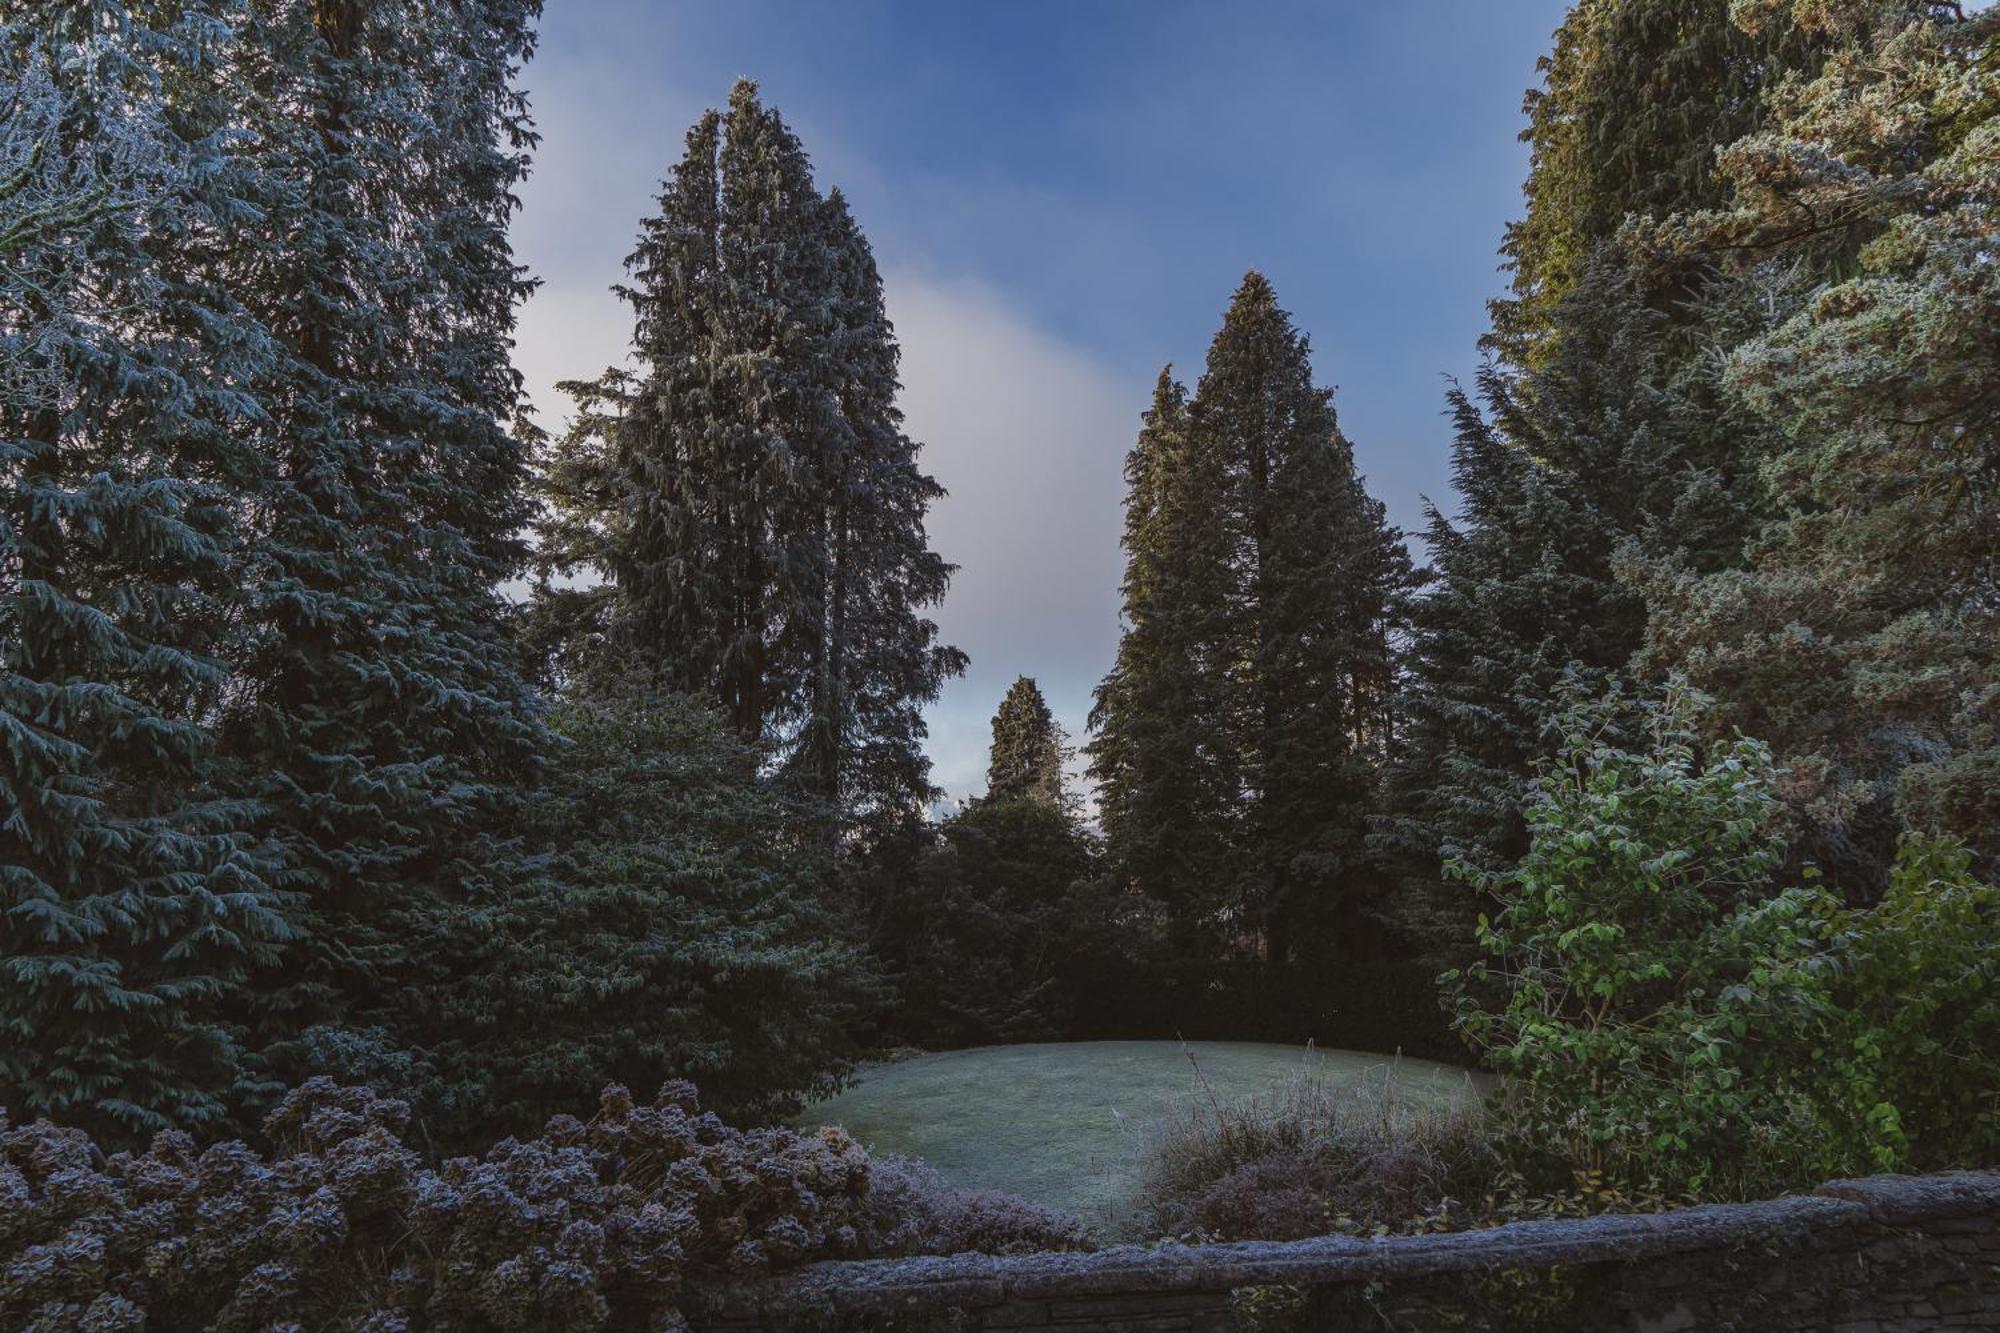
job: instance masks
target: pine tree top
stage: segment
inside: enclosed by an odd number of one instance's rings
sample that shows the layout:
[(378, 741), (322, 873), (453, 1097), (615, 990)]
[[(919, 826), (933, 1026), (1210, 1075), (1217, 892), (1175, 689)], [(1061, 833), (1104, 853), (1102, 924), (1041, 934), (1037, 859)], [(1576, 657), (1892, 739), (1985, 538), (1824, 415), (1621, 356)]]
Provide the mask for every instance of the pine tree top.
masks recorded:
[(1059, 811), (1067, 811), (1072, 801), (1065, 788), (1063, 766), (1069, 752), (1067, 739), (1034, 679), (1022, 674), (1012, 684), (992, 720), (993, 741), (989, 767), (987, 801), (1029, 800)]

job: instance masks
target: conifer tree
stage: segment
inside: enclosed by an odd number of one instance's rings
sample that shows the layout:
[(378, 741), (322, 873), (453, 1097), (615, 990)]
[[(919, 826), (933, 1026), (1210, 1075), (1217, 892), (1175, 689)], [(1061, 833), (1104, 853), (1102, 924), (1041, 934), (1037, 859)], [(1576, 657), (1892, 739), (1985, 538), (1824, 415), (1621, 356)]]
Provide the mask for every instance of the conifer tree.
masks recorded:
[(245, 1079), (241, 1039), (221, 1004), (291, 933), (270, 852), (254, 835), (255, 809), (216, 790), (210, 774), (213, 714), (227, 694), (232, 590), (241, 566), (241, 496), (260, 476), (240, 427), (256, 410), (242, 392), (265, 372), (270, 342), (216, 278), (257, 182), (229, 143), (228, 43), (235, 35), (220, 6), (31, 4), (0, 30), (0, 417), (0, 1102), (18, 1116), (48, 1115), (124, 1142), (165, 1127), (198, 1129), (222, 1122)]
[[(1386, 845), (1404, 853), (1411, 868), (1395, 910), (1422, 952), (1445, 958), (1471, 952), (1476, 905), (1440, 874), (1445, 861), (1458, 859), (1481, 865), (1511, 862), (1525, 847), (1521, 803), (1559, 679), (1584, 652), (1591, 621), (1580, 617), (1607, 591), (1606, 536), (1597, 514), (1577, 508), (1556, 475), (1502, 435), (1463, 392), (1454, 389), (1453, 482), (1461, 508), (1455, 520), (1430, 507), (1428, 535), (1434, 586), (1416, 606), (1404, 727), (1379, 828)], [(1630, 647), (1615, 630), (1596, 667), (1621, 664)], [(1491, 366), (1484, 373), (1490, 399), (1505, 391)], [(1587, 561), (1573, 571), (1568, 558), (1581, 552)]]
[(1164, 372), (1139, 441), (1128, 460), (1126, 630), (1114, 669), (1098, 691), (1092, 749), (1110, 855), (1133, 884), (1166, 905), (1183, 956), (1254, 942), (1267, 960), (1287, 960), (1298, 933), (1341, 917), (1340, 890), (1357, 886), (1371, 860), (1365, 836), (1394, 712), (1395, 637), (1413, 576), (1399, 537), (1361, 483), (1326, 390), (1313, 385), (1308, 348), (1261, 275), (1250, 273), (1233, 299), (1193, 403)]
[(1113, 667), (1096, 692), (1090, 723), (1094, 736), (1087, 747), (1108, 851), (1121, 878), (1167, 910), (1180, 953), (1195, 952), (1200, 935), (1219, 910), (1219, 887), (1230, 872), (1240, 823), (1240, 756), (1223, 721), (1228, 594), (1223, 472), (1216, 456), (1193, 450), (1186, 394), (1168, 368), (1162, 370), (1139, 436), (1126, 461), (1124, 628)]
[[(1537, 63), (1545, 81), (1523, 99), (1529, 124), (1520, 137), (1532, 147), (1524, 217), (1509, 226), (1501, 251), (1512, 273), (1512, 296), (1494, 303), (1490, 346), (1515, 365), (1533, 364), (1541, 344), (1564, 327), (1555, 309), (1576, 285), (1584, 268), (1629, 216), (1650, 220), (1723, 202), (1729, 189), (1716, 167), (1716, 151), (1759, 126), (1769, 94), (1791, 71), (1811, 72), (1828, 49), (1827, 35), (1782, 18), (1747, 32), (1734, 21), (1732, 0), (1577, 0), (1555, 34), (1553, 51)], [(1670, 312), (1691, 293), (1690, 275), (1682, 273), (1661, 282), (1655, 303)]]
[(1716, 167), (1716, 150), (1760, 124), (1788, 74), (1813, 69), (1833, 44), (1832, 34), (1784, 19), (1750, 32), (1736, 25), (1728, 0), (1579, 0), (1568, 13), (1526, 105), (1532, 154), (1525, 217), (1510, 227), (1502, 251), (1513, 271), (1513, 296), (1494, 303), (1488, 346), (1499, 359), (1479, 377), (1485, 414), (1454, 390), (1454, 468), (1463, 508), (1457, 524), (1432, 511), (1430, 537), (1437, 579), (1418, 611), (1409, 730), (1377, 841), (1401, 851), (1408, 867), (1401, 914), (1434, 953), (1467, 949), (1473, 905), (1436, 874), (1448, 856), (1494, 865), (1522, 851), (1519, 805), (1565, 673), (1591, 680), (1625, 669), (1646, 635), (1647, 600), (1618, 575), (1663, 557), (1708, 571), (1735, 565), (1767, 499), (1754, 480), (1771, 434), (1724, 391), (1714, 349), (1766, 327), (1801, 300), (1805, 274), (1768, 272), (1754, 284), (1720, 280), (1708, 262), (1640, 263), (1620, 240), (1628, 228), (1723, 200), (1730, 186)]
[(1355, 888), (1367, 873), (1366, 828), (1387, 746), (1395, 668), (1391, 645), (1411, 579), (1408, 555), (1355, 469), (1352, 447), (1339, 431), (1329, 391), (1313, 384), (1308, 342), (1294, 327), (1265, 278), (1252, 271), (1239, 288), (1211, 347), (1189, 420), (1193, 449), (1219, 459), (1229, 483), (1229, 662), (1235, 664), (1232, 697), (1224, 713), (1241, 756), (1246, 826), (1238, 905), (1243, 927), (1261, 934), (1266, 958), (1287, 960), (1296, 927), (1331, 915), (1331, 896)]
[(1737, 345), (1727, 362), (1727, 386), (1781, 441), (1762, 470), (1772, 518), (1751, 543), (1747, 568), (1705, 571), (1662, 557), (1638, 577), (1654, 609), (1645, 659), (1651, 669), (1681, 669), (1720, 700), (1723, 721), (1770, 739), (1789, 768), (1787, 787), (1813, 856), (1835, 867), (1851, 893), (1879, 890), (1901, 827), (1952, 831), (1993, 857), (2000, 797), (2000, 622), (1993, 590), (2000, 557), (1996, 499), (1995, 333), (2000, 290), (1992, 265), (1992, 219), (2000, 194), (1992, 149), (2000, 96), (1993, 55), (2000, 28), (1996, 11), (1886, 0), (1820, 6), (1770, 0), (1740, 7), (1750, 27), (1795, 23), (1830, 37), (1866, 32), (1828, 61), (1820, 77), (1784, 97), (1771, 126), (1726, 149), (1719, 160), (1735, 192), (1730, 207), (1678, 216), (1642, 238), (1641, 253), (1824, 267), (1829, 254), (1843, 261), (1831, 280), (1784, 320)]
[(601, 575), (597, 592), (567, 599), (566, 614), (609, 645), (640, 652), (673, 687), (713, 695), (743, 738), (769, 747), (786, 777), (855, 818), (911, 808), (929, 792), (921, 708), (964, 663), (920, 612), (942, 598), (951, 569), (926, 546), (922, 517), (941, 489), (920, 470), (896, 406), (898, 353), (869, 246), (838, 193), (821, 198), (799, 141), (745, 80), (733, 89), (727, 113), (708, 112), (696, 125), (629, 262), (639, 375), (574, 386), (584, 410), (546, 470), (555, 516), (545, 531), (544, 569)]
[[(442, 974), (427, 981), (426, 1082), (415, 1104), (430, 1134), (453, 1144), (540, 1125), (553, 1113), (586, 1111), (604, 1080), (650, 1087), (672, 1077), (696, 1079), (719, 1113), (761, 1119), (781, 1117), (834, 1090), (852, 1060), (858, 1022), (881, 1006), (873, 965), (843, 914), (838, 862), (796, 837), (794, 802), (757, 777), (758, 758), (707, 699), (662, 693), (640, 677), (603, 672), (551, 708), (550, 725), (564, 743), (521, 812), (542, 863), (497, 903), (443, 920), (434, 939)], [(364, 1078), (374, 1072), (362, 1065), (337, 1072)]]
[(497, 587), (522, 564), (527, 505), (525, 447), (509, 430), (519, 385), (508, 355), (515, 308), (528, 286), (511, 259), (505, 232), (532, 136), (513, 76), (531, 48), (535, 0), (290, 0), (257, 7), (239, 57), (250, 92), (243, 111), (270, 188), (259, 202), (261, 230), (230, 277), (245, 304), (274, 335), (281, 354), (260, 380), (259, 442), (270, 467), (243, 592), (250, 638), (226, 712), (227, 756), (261, 803), (310, 896), (308, 948), (259, 988), (250, 1016), (274, 1039), (314, 1022), (397, 1031), (395, 1005), (420, 999), (409, 979), (435, 916), (460, 910), (506, 882), (512, 857), (511, 805), (544, 737)]
[(1121, 942), (1115, 896), (1104, 893), (1097, 871), (1097, 844), (1072, 818), (1033, 799), (1004, 801), (978, 801), (942, 825), (913, 868), (910, 888), (893, 904), (883, 937), (897, 977), (901, 1001), (888, 1021), (897, 1038), (935, 1047), (1062, 1039), (1079, 1017), (1089, 1021)]
[(1022, 675), (1013, 683), (993, 718), (986, 800), (994, 802), (1029, 800), (1061, 813), (1071, 812), (1075, 798), (1067, 791), (1064, 765), (1070, 753), (1067, 738), (1033, 679)]
[[(1554, 314), (1563, 335), (1539, 366), (1521, 373), (1490, 362), (1479, 375), (1477, 403), (1455, 388), (1448, 398), (1455, 427), (1453, 481), (1461, 506), (1456, 520), (1430, 509), (1431, 590), (1415, 607), (1407, 719), (1377, 839), (1403, 853), (1408, 869), (1400, 916), (1428, 950), (1469, 950), (1475, 904), (1438, 874), (1449, 858), (1497, 867), (1525, 850), (1521, 805), (1567, 675), (1588, 691), (1625, 669), (1646, 637), (1647, 601), (1619, 573), (1660, 553), (1709, 571), (1733, 565), (1756, 520), (1756, 496), (1742, 470), (1764, 447), (1755, 421), (1724, 399), (1714, 361), (1685, 362), (1667, 335), (1668, 317), (1652, 308), (1626, 268), (1601, 256), (1586, 265)], [(1720, 333), (1735, 318), (1718, 293), (1707, 323)]]
[(871, 249), (837, 187), (827, 197), (823, 222), (834, 257), (835, 287), (833, 350), (849, 446), (821, 463), (826, 480), (818, 489), (821, 555), (817, 605), (824, 608), (819, 623), (804, 617), (809, 680), (791, 742), (791, 767), (806, 789), (854, 819), (901, 817), (929, 790), (922, 707), (936, 699), (945, 680), (965, 670), (964, 653), (938, 643), (938, 626), (921, 611), (942, 601), (953, 569), (927, 545), (925, 511), (945, 492), (918, 464), (919, 446), (904, 433), (897, 399), (899, 354)]

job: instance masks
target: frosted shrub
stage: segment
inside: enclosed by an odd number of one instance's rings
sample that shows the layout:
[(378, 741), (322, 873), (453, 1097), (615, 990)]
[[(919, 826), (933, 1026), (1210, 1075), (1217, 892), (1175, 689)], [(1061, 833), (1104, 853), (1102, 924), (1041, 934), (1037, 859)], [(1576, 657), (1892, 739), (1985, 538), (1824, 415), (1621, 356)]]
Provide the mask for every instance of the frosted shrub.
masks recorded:
[[(429, 1165), (400, 1139), (408, 1113), (404, 1103), (316, 1078), (292, 1092), (265, 1122), (268, 1157), (237, 1141), (200, 1149), (181, 1131), (158, 1134), (148, 1152), (104, 1156), (81, 1130), (0, 1122), (0, 1328), (28, 1331), (359, 1329), (374, 1333), (461, 1330), (679, 1329), (681, 1284), (690, 1276), (749, 1276), (816, 1259), (902, 1251), (971, 1234), (948, 1196), (894, 1189), (873, 1197), (869, 1158), (843, 1131), (736, 1130), (698, 1109), (692, 1084), (669, 1083), (651, 1104), (638, 1104), (623, 1087), (608, 1087), (592, 1121), (556, 1116), (538, 1139), (506, 1139), (483, 1155)], [(1037, 1211), (1012, 1236), (1044, 1245), (1080, 1242), (1073, 1221)], [(946, 1225), (897, 1207), (943, 1206)]]
[(946, 1185), (931, 1166), (911, 1159), (883, 1158), (871, 1161), (871, 1195), (888, 1238), (899, 1252), (948, 1254), (972, 1251), (999, 1254), (1082, 1248), (1090, 1242), (1087, 1228), (1075, 1217), (999, 1191), (955, 1189)]

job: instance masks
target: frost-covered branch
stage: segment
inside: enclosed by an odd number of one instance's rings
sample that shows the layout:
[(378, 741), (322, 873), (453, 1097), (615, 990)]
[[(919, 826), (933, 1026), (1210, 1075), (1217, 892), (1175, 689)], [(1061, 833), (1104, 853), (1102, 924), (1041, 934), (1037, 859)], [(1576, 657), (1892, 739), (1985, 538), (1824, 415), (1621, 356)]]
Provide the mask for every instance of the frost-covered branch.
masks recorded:
[(39, 39), (18, 40), (19, 24), (0, 28), (0, 404), (37, 408), (62, 400), (64, 380), (62, 346), (82, 330), (116, 320), (92, 277), (93, 242), (106, 226), (136, 226), (169, 188), (173, 165), (154, 87), (127, 87), (105, 73), (113, 37), (94, 39), (82, 49), (57, 50)]

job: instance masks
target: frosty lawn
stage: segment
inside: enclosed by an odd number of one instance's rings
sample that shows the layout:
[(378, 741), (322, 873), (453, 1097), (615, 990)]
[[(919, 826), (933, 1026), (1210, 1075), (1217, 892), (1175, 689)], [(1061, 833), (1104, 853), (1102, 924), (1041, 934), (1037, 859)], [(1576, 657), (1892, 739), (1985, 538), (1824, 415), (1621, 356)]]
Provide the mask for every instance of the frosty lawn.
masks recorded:
[[(1188, 1060), (1190, 1051), (1213, 1094), (1226, 1102), (1266, 1091), (1304, 1068), (1328, 1080), (1388, 1077), (1390, 1060), (1383, 1055), (1255, 1043), (1112, 1041), (989, 1047), (919, 1057), (869, 1070), (854, 1087), (803, 1112), (800, 1125), (842, 1124), (875, 1153), (921, 1157), (957, 1186), (998, 1189), (1069, 1210), (1114, 1234), (1131, 1215), (1131, 1201), (1149, 1130), (1164, 1113), (1202, 1092)], [(1403, 1059), (1394, 1072), (1398, 1088), (1412, 1097), (1453, 1095), (1466, 1089), (1465, 1071), (1434, 1062)]]

